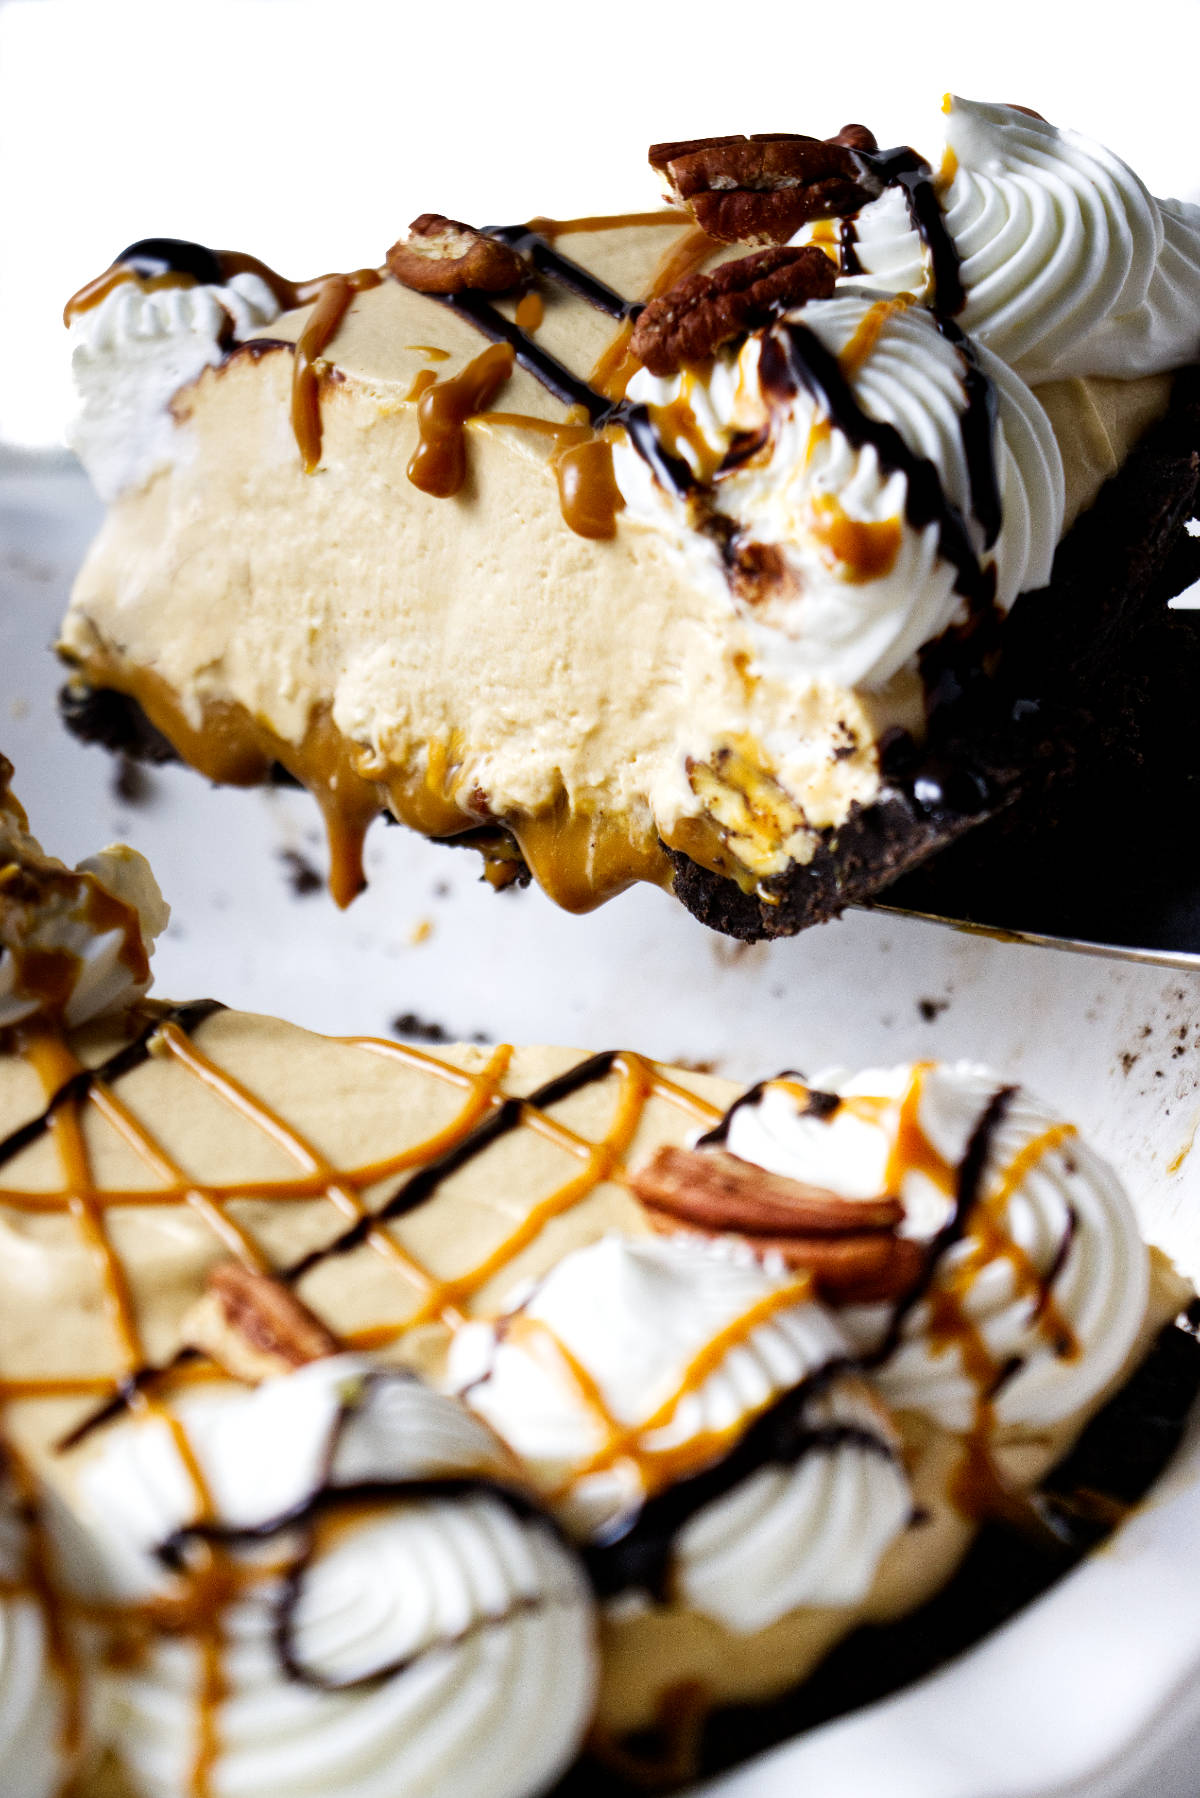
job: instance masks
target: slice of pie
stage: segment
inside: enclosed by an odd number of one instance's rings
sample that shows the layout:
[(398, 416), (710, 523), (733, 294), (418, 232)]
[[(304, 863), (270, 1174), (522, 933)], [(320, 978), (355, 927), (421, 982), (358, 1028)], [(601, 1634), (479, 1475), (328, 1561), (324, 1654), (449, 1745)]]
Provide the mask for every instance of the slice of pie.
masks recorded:
[[(57, 986), (7, 1026), (0, 1042), (0, 1382), (7, 1452), (32, 1536), (0, 1593), (0, 1634), (29, 1631), (18, 1665), (0, 1656), (0, 1753), (23, 1756), (21, 1798), (51, 1798), (74, 1763), (105, 1798), (364, 1798), (531, 1798), (575, 1764), (681, 1778), (707, 1718), (790, 1691), (852, 1632), (890, 1627), (945, 1585), (988, 1517), (1046, 1530), (1056, 1515), (1035, 1490), (1190, 1295), (1163, 1257), (1145, 1247), (1120, 1181), (1050, 1108), (978, 1066), (925, 1064), (810, 1081), (789, 1073), (750, 1089), (622, 1053), (451, 1046), (435, 1055), (390, 1041), (321, 1038), (272, 1018), (146, 998), (140, 973), (72, 1025)], [(41, 854), (22, 828), (6, 842), (5, 886), (29, 876), (27, 925), (66, 941), (81, 983), (96, 961)], [(98, 903), (90, 927), (97, 946), (112, 932)], [(140, 914), (122, 912), (128, 947)]]
[(672, 206), (656, 212), (478, 230), (426, 213), (378, 266), (296, 285), (247, 257), (161, 239), (134, 245), (68, 306), (81, 406), (72, 440), (110, 507), (63, 625), (67, 718), (81, 734), (154, 755), (178, 754), (215, 780), (254, 784), (281, 773), (310, 787), (330, 824), (333, 893), (345, 904), (361, 886), (361, 835), (381, 809), (429, 835), (477, 845), (495, 885), (531, 875), (563, 906), (584, 910), (640, 879), (669, 888), (710, 924), (745, 937), (784, 934), (840, 911), (1068, 767), (1081, 742), (1122, 731), (1142, 630), (1187, 562), (1199, 432), (1200, 211), (1151, 197), (1129, 168), (1101, 147), (1015, 108), (951, 101), (940, 163), (849, 126), (835, 137), (716, 138), (654, 147)]

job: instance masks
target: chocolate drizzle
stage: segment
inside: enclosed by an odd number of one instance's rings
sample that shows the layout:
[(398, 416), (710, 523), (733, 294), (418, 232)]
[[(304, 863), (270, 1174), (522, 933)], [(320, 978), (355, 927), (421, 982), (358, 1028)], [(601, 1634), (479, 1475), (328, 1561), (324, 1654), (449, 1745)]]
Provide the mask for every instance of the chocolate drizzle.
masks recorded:
[(493, 342), (504, 342), (512, 346), (516, 361), (566, 407), (580, 407), (595, 430), (617, 425), (625, 428), (632, 444), (660, 481), (682, 496), (694, 489), (697, 480), (687, 463), (664, 449), (646, 407), (623, 400), (614, 402), (576, 375), (484, 297), (473, 292), (444, 296), (429, 296), (468, 321)]
[(227, 277), (220, 253), (205, 245), (187, 240), (164, 237), (139, 240), (123, 249), (114, 260), (115, 265), (126, 267), (141, 279), (152, 279), (168, 274), (178, 274), (190, 277), (197, 285), (222, 285)]
[(325, 1247), (312, 1251), (277, 1277), (296, 1283), (325, 1259), (346, 1254), (359, 1247), (379, 1224), (406, 1216), (427, 1202), (448, 1177), (519, 1125), (526, 1107), (545, 1111), (591, 1083), (604, 1079), (612, 1070), (620, 1051), (596, 1053), (555, 1077), (524, 1098), (508, 1097), (470, 1133), (440, 1156), (417, 1171), (375, 1211), (363, 1217)]
[(874, 447), (882, 466), (903, 473), (906, 478), (905, 512), (915, 530), (937, 524), (939, 552), (955, 571), (955, 586), (972, 607), (983, 608), (994, 598), (995, 569), (984, 569), (974, 551), (962, 512), (948, 499), (933, 461), (914, 452), (894, 425), (874, 418), (861, 405), (837, 358), (805, 324), (793, 321), (781, 323), (763, 342), (759, 368), (764, 392), (785, 400), (802, 387), (824, 408), (833, 424), (855, 448)]
[(821, 1121), (827, 1121), (835, 1115), (843, 1102), (838, 1094), (808, 1087), (802, 1076), (794, 1070), (784, 1070), (770, 1080), (760, 1081), (745, 1091), (726, 1112), (717, 1125), (697, 1138), (695, 1147), (720, 1147), (725, 1145), (735, 1115), (743, 1109), (753, 1107), (759, 1103), (767, 1087), (781, 1081), (792, 1082), (805, 1087), (807, 1097), (798, 1112), (799, 1116), (813, 1117)]
[(635, 320), (642, 310), (642, 303), (628, 300), (572, 260), (560, 254), (548, 240), (528, 225), (483, 227), (484, 234), (504, 243), (531, 262), (537, 272), (614, 319), (622, 322)]
[(300, 1535), (298, 1552), (285, 1572), (274, 1610), (274, 1641), (282, 1670), (293, 1683), (326, 1693), (343, 1693), (373, 1689), (399, 1676), (427, 1654), (455, 1647), (484, 1629), (500, 1626), (514, 1616), (545, 1608), (553, 1595), (541, 1594), (519, 1598), (502, 1611), (485, 1613), (464, 1630), (435, 1640), (368, 1673), (341, 1679), (317, 1672), (302, 1659), (296, 1641), (296, 1623), (307, 1576), (319, 1553), (319, 1525), (322, 1519), (355, 1508), (485, 1496), (502, 1504), (521, 1522), (537, 1521), (556, 1535), (560, 1533), (552, 1518), (518, 1487), (482, 1473), (356, 1481), (336, 1484), (335, 1467), (342, 1441), (370, 1388), (392, 1380), (413, 1381), (417, 1377), (403, 1369), (370, 1372), (357, 1386), (354, 1396), (340, 1406), (325, 1446), (320, 1476), (315, 1489), (284, 1511), (253, 1525), (233, 1526), (206, 1519), (180, 1527), (155, 1549), (155, 1557), (168, 1571), (186, 1576), (193, 1545), (225, 1552), (261, 1545), (293, 1533)]
[(1005, 1086), (993, 1093), (973, 1128), (964, 1156), (957, 1170), (954, 1203), (949, 1217), (931, 1240), (922, 1277), (895, 1307), (882, 1341), (866, 1363), (872, 1367), (885, 1363), (899, 1346), (905, 1323), (932, 1286), (943, 1258), (966, 1233), (975, 1207), (981, 1196), (983, 1179), (994, 1136), (1003, 1121), (1017, 1091), (1015, 1086)]
[(201, 1000), (175, 1006), (150, 1017), (136, 1037), (96, 1067), (81, 1069), (60, 1086), (42, 1112), (0, 1141), (0, 1166), (5, 1165), (42, 1136), (51, 1126), (55, 1112), (62, 1104), (86, 1100), (95, 1084), (114, 1082), (146, 1061), (152, 1053), (152, 1042), (165, 1023), (173, 1024), (186, 1034), (224, 1007), (219, 1001)]
[(606, 1597), (629, 1588), (648, 1590), (660, 1603), (669, 1601), (673, 1545), (684, 1526), (702, 1509), (721, 1498), (766, 1465), (794, 1466), (811, 1453), (831, 1453), (850, 1446), (895, 1462), (898, 1456), (882, 1436), (863, 1426), (845, 1422), (813, 1423), (808, 1416), (809, 1407), (837, 1378), (855, 1372), (855, 1364), (844, 1356), (827, 1362), (771, 1403), (717, 1462), (653, 1495), (633, 1516), (622, 1520), (586, 1551), (585, 1562), (599, 1596)]
[(1002, 523), (1002, 508), (994, 443), (998, 426), (998, 399), (994, 384), (982, 368), (974, 342), (951, 318), (938, 314), (935, 320), (940, 333), (957, 350), (963, 370), (963, 384), (967, 404), (961, 420), (961, 435), (967, 465), (973, 515), (983, 531), (985, 548), (991, 548), (999, 535)]
[(904, 194), (911, 222), (929, 253), (933, 288), (932, 308), (940, 316), (953, 316), (963, 308), (967, 297), (960, 274), (960, 260), (955, 242), (946, 227), (930, 165), (910, 147), (900, 146), (886, 151), (859, 152), (883, 186), (898, 186)]

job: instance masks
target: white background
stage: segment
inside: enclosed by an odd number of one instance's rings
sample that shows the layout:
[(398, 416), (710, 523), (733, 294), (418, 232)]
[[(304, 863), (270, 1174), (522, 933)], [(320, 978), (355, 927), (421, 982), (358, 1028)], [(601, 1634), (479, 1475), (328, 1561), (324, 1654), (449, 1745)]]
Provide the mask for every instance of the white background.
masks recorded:
[(0, 6), (0, 339), (7, 347), (0, 397), (0, 436), (38, 444), (58, 439), (68, 393), (58, 318), (65, 297), (134, 238), (167, 234), (254, 252), (295, 277), (377, 261), (415, 214), (428, 209), (483, 222), (654, 205), (657, 190), (643, 159), (650, 141), (712, 133), (782, 129), (829, 133), (851, 118), (938, 155), (943, 92), (1019, 102), (1097, 136), (1131, 160), (1157, 193), (1200, 194), (1196, 93), (1200, 23), (1195, 0), (1125, 0), (1122, 4), (1027, 0), (918, 5), (902, 0), (556, 0), (234, 0), (10, 0)]

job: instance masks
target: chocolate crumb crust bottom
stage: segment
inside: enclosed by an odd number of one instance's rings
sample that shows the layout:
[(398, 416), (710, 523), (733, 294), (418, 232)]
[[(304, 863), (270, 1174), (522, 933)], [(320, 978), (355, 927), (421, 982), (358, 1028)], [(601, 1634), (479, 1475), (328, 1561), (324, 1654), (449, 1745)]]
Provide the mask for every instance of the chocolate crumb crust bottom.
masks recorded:
[(1035, 1497), (1044, 1529), (1026, 1534), (1000, 1522), (986, 1523), (954, 1578), (935, 1598), (899, 1622), (857, 1630), (799, 1687), (767, 1705), (725, 1708), (712, 1714), (693, 1734), (691, 1766), (679, 1765), (680, 1743), (649, 1736), (629, 1744), (616, 1771), (608, 1759), (583, 1758), (555, 1788), (551, 1798), (601, 1798), (617, 1790), (662, 1789), (723, 1771), (790, 1738), (900, 1691), (969, 1649), (1053, 1587), (1107, 1537), (1150, 1490), (1180, 1445), (1191, 1409), (1200, 1393), (1199, 1303), (1180, 1324), (1166, 1326), (1140, 1368), (1089, 1424), (1070, 1454), (1046, 1478)]
[[(1178, 689), (1180, 655), (1189, 667), (1197, 660), (1188, 623), (1165, 613), (1166, 600), (1200, 576), (1200, 543), (1183, 530), (1200, 501), (1200, 365), (1176, 374), (1169, 411), (1135, 449), (1059, 546), (1049, 587), (1020, 597), (1005, 620), (989, 612), (957, 638), (951, 633), (922, 652), (922, 669), (931, 700), (930, 730), (923, 745), (896, 731), (879, 745), (886, 795), (824, 835), (812, 859), (747, 891), (673, 850), (674, 893), (695, 916), (716, 931), (747, 941), (789, 936), (878, 896), (912, 908), (977, 915), (979, 891), (991, 894), (1027, 858), (1010, 850), (1069, 810), (1079, 775), (1095, 794), (1091, 816), (1107, 815), (1110, 844), (1113, 814), (1108, 779), (1123, 780), (1130, 803), (1138, 802), (1163, 725), (1162, 682)], [(75, 678), (60, 693), (61, 716), (78, 738), (154, 764), (180, 758), (134, 699), (114, 690), (90, 687)], [(1171, 745), (1176, 778), (1200, 780), (1194, 733), (1180, 731)], [(503, 827), (492, 825), (444, 839), (459, 846), (494, 849)], [(513, 874), (522, 884), (529, 878), (514, 844)], [(277, 765), (270, 776), (281, 784), (297, 784)], [(913, 884), (901, 880), (930, 859)]]

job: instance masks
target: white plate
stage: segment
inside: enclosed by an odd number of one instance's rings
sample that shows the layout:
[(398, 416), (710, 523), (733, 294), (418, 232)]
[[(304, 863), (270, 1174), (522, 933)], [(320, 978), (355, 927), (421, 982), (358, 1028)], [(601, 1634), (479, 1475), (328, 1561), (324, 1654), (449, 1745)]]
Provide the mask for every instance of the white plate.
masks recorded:
[[(587, 918), (566, 918), (534, 892), (496, 896), (478, 880), (475, 858), (377, 825), (368, 847), (372, 889), (343, 918), (321, 894), (295, 898), (279, 855), (289, 848), (318, 865), (324, 860), (314, 807), (304, 795), (216, 792), (184, 769), (153, 774), (150, 803), (134, 807), (115, 795), (110, 758), (76, 744), (55, 722), (53, 699), (62, 674), (48, 651), (73, 570), (99, 513), (78, 474), (0, 461), (0, 747), (17, 763), (17, 787), (48, 847), (72, 860), (121, 835), (149, 853), (176, 914), (157, 958), (159, 990), (180, 997), (210, 992), (235, 1005), (276, 1012), (321, 1030), (386, 1032), (395, 1015), (412, 1011), (456, 1034), (606, 1047), (629, 1043), (663, 1058), (701, 1061), (746, 1080), (786, 1066), (865, 1065), (927, 1055), (983, 1058), (1044, 1092), (1122, 1169), (1149, 1235), (1200, 1278), (1200, 1159), (1189, 1155), (1200, 1117), (1200, 977), (980, 940), (908, 920), (858, 915), (789, 943), (745, 949), (713, 936), (660, 893), (641, 889)], [(1200, 1667), (1200, 1432), (1169, 1477), (1108, 1548), (974, 1651), (899, 1696), (811, 1733), (707, 1789), (733, 1798), (1067, 1798), (1195, 1798), (1200, 1696), (1184, 1701)]]

